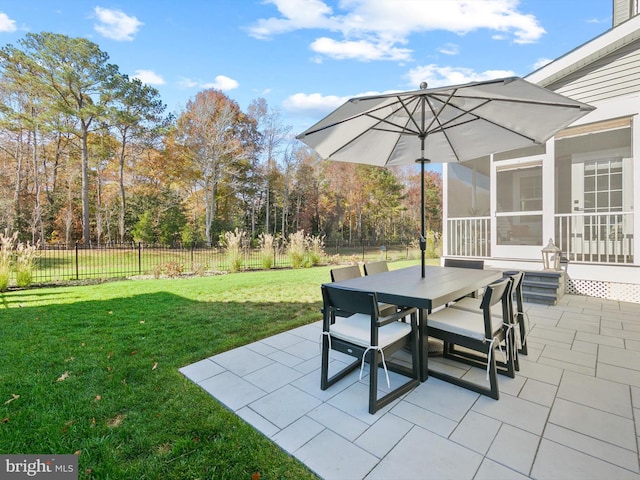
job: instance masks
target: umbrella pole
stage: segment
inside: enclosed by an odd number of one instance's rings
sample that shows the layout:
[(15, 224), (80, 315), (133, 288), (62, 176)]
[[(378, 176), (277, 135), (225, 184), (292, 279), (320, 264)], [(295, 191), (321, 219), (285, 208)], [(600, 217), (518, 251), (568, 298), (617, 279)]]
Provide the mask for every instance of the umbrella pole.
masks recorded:
[(420, 159), (421, 169), (421, 206), (420, 210), (421, 214), (421, 226), (420, 239), (421, 261), (421, 274), (422, 278), (425, 278), (425, 252), (426, 248), (425, 225), (425, 183), (424, 179), (425, 171), (425, 158)]

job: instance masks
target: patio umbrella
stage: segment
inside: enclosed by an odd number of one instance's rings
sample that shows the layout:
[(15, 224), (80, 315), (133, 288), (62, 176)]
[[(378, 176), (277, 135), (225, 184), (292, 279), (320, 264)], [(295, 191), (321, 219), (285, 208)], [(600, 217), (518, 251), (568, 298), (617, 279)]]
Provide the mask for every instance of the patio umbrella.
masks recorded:
[(590, 112), (595, 108), (568, 98), (516, 77), (438, 88), (428, 89), (424, 82), (419, 86), (421, 90), (353, 98), (296, 137), (317, 152), (323, 159), (384, 166), (393, 166), (417, 162), (421, 164), (422, 182), (422, 196), (420, 242), (422, 253), (422, 276), (425, 276), (424, 164), (432, 162), (460, 162), (491, 154), (544, 143), (558, 131)]

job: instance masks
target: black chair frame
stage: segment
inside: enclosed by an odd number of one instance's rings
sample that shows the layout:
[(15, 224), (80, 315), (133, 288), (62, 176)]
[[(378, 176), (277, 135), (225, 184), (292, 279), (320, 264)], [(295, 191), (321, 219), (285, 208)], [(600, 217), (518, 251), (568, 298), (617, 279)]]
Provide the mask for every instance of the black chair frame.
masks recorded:
[[(380, 317), (376, 293), (352, 290), (332, 285), (322, 285), (323, 303), (323, 324), (321, 378), (321, 389), (325, 390), (361, 366), (363, 357), (369, 365), (369, 413), (374, 414), (378, 410), (412, 389), (419, 384), (419, 334), (416, 308), (406, 308), (386, 317)], [(350, 312), (371, 315), (369, 346), (377, 346), (380, 328), (409, 316), (411, 317), (411, 334), (383, 348), (385, 363), (388, 370), (409, 377), (408, 381), (378, 399), (378, 366), (383, 362), (379, 349), (365, 347), (331, 335), (331, 327), (337, 321), (336, 316), (340, 316), (340, 312)], [(333, 375), (329, 377), (329, 353), (330, 349), (355, 357), (354, 361)], [(394, 361), (390, 356), (406, 346), (410, 347), (412, 358), (411, 368)]]
[[(482, 312), (478, 312), (478, 322), (484, 322), (484, 330), (485, 338), (481, 340), (457, 333), (434, 327), (427, 318), (428, 335), (442, 340), (444, 344), (443, 357), (455, 360), (475, 367), (488, 368), (490, 388), (444, 373), (433, 370), (428, 371), (432, 376), (499, 400), (499, 391), (497, 379), (498, 372), (514, 379), (515, 375), (515, 365), (513, 355), (508, 351), (504, 362), (497, 361), (495, 351), (500, 343), (506, 342), (510, 351), (514, 340), (513, 329), (508, 327), (511, 317), (509, 302), (511, 291), (512, 280), (508, 278), (488, 285), (485, 289), (481, 304)], [(497, 332), (492, 331), (491, 307), (499, 302), (502, 302), (503, 320), (503, 327)], [(464, 347), (474, 352), (458, 350), (455, 346)], [(486, 339), (495, 339), (494, 343)]]

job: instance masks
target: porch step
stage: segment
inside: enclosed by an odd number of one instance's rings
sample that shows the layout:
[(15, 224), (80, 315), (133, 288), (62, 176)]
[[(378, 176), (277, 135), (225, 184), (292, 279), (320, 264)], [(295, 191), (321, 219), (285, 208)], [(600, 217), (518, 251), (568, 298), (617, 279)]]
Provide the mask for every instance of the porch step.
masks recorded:
[[(565, 289), (565, 272), (533, 271), (525, 271), (525, 276), (523, 282), (523, 298), (525, 302), (548, 305), (556, 305), (558, 300), (564, 295)], [(507, 275), (509, 272), (505, 272)]]

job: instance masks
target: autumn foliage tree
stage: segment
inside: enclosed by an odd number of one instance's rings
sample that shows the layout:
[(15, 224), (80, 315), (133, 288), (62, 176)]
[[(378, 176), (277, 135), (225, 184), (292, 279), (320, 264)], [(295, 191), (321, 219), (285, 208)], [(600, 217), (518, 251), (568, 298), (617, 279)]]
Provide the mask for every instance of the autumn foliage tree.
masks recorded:
[(179, 117), (174, 131), (175, 141), (183, 147), (199, 189), (205, 209), (205, 238), (208, 246), (213, 242), (212, 228), (224, 196), (234, 195), (242, 170), (246, 168), (251, 156), (255, 150), (253, 131), (255, 127), (249, 119), (241, 110), (236, 102), (230, 99), (223, 92), (213, 89), (199, 92), (194, 99), (188, 102), (184, 111)]
[[(0, 228), (20, 231), (20, 239), (42, 244), (84, 242), (90, 244), (136, 241), (167, 244), (204, 242), (213, 246), (225, 231), (245, 230), (257, 246), (260, 234), (268, 233), (284, 239), (303, 229), (306, 235), (323, 235), (327, 242), (407, 242), (416, 238), (420, 223), (420, 175), (415, 167), (387, 169), (372, 166), (325, 161), (294, 138), (280, 111), (258, 97), (244, 113), (238, 103), (219, 90), (209, 89), (197, 93), (175, 117), (167, 115), (159, 91), (120, 72), (101, 48), (90, 40), (48, 33), (29, 33), (15, 45), (0, 48), (0, 204)], [(441, 231), (441, 176), (431, 171), (425, 178), (427, 229)]]

